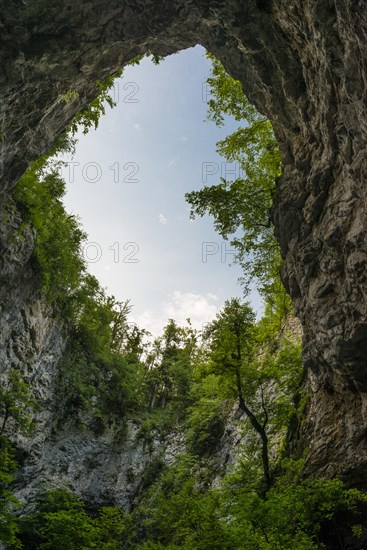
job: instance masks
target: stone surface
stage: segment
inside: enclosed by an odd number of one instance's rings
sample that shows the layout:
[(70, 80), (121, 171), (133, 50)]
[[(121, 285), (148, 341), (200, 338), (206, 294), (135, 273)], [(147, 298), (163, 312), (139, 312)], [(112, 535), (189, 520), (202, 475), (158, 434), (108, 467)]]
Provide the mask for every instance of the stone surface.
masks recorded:
[[(98, 437), (86, 427), (82, 428), (71, 420), (61, 427), (55, 428), (36, 453), (34, 447), (34, 439), (29, 440), (24, 446), (24, 450), (29, 455), (22, 468), (15, 487), (15, 494), (27, 507), (32, 505), (39, 491), (62, 486), (70, 487), (92, 509), (107, 505), (118, 505), (129, 511), (144, 487), (146, 469), (157, 460), (161, 463), (170, 464), (175, 456), (184, 449), (181, 433), (171, 433), (167, 439), (155, 437), (149, 447), (139, 435), (139, 426), (129, 421), (119, 441), (119, 426), (115, 425)], [(49, 423), (53, 423), (56, 418), (49, 416)]]
[[(29, 2), (18, 0), (2, 0), (0, 14), (0, 108), (1, 132), (0, 174), (3, 191), (13, 185), (32, 159), (45, 152), (84, 103), (95, 95), (94, 82), (110, 74), (137, 55), (150, 50), (163, 56), (200, 43), (222, 60), (229, 72), (241, 81), (248, 96), (273, 123), (282, 150), (283, 174), (279, 181), (272, 215), (284, 258), (283, 277), (304, 328), (304, 358), (306, 369), (306, 386), (311, 392), (305, 418), (295, 431), (293, 447), (299, 449), (308, 446), (311, 452), (308, 463), (310, 470), (331, 475), (338, 473), (365, 484), (367, 451), (365, 399), (367, 387), (367, 302), (366, 298), (367, 248), (366, 184), (367, 86), (367, 10), (364, 0), (231, 0), (224, 2), (204, 0), (112, 0), (107, 4), (101, 0), (40, 0)], [(79, 92), (79, 100), (66, 104), (61, 96), (71, 90)], [(21, 249), (18, 254), (26, 254), (27, 244)], [(25, 291), (19, 288), (17, 297)]]

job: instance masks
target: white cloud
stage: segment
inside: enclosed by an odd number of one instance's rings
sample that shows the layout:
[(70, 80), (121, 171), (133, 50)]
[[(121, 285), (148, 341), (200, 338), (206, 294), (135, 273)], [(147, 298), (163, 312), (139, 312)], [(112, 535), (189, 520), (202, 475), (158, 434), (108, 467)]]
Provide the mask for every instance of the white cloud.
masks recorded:
[(166, 225), (168, 220), (167, 219), (164, 215), (160, 213), (158, 217), (159, 223), (164, 224), (162, 225)]
[(186, 136), (182, 136), (182, 141), (188, 141), (188, 138)]
[(153, 337), (157, 337), (161, 335), (163, 331), (164, 326), (166, 325), (167, 321), (166, 319), (160, 318), (154, 315), (151, 310), (147, 310), (142, 313), (136, 316), (132, 316), (132, 321), (135, 322), (140, 329), (144, 329), (151, 333)]
[(140, 131), (142, 130), (141, 126), (137, 123), (136, 122), (133, 126), (135, 130)]
[(164, 310), (167, 318), (172, 318), (180, 325), (186, 325), (187, 318), (190, 318), (193, 327), (200, 330), (204, 324), (212, 321), (218, 311), (218, 307), (216, 303), (219, 299), (214, 294), (208, 293), (203, 295), (193, 292), (184, 292), (176, 290), (169, 301), (165, 305), (165, 309)]
[(169, 319), (174, 319), (179, 326), (187, 326), (187, 319), (189, 318), (194, 329), (202, 330), (206, 324), (212, 321), (219, 309), (217, 304), (218, 300), (216, 295), (209, 293), (203, 295), (193, 292), (184, 292), (176, 290), (172, 293), (166, 303), (164, 303), (161, 316), (154, 315), (151, 310), (147, 310), (136, 316), (132, 316), (132, 321), (136, 323), (139, 327), (147, 330), (155, 337), (160, 336)]

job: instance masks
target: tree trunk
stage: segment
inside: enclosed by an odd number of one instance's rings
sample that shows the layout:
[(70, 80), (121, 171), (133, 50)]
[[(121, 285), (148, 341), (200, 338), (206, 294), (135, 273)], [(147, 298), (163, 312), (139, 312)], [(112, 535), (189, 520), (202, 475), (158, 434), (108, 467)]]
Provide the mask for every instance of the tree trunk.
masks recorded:
[(268, 437), (267, 436), (266, 430), (260, 423), (257, 419), (253, 412), (251, 411), (243, 399), (240, 399), (240, 407), (249, 419), (253, 427), (257, 432), (260, 436), (261, 440), (262, 450), (261, 450), (263, 470), (265, 483), (265, 487), (266, 491), (270, 489), (272, 482), (272, 478), (269, 461)]
[(5, 431), (7, 421), (9, 417), (9, 410), (7, 406), (6, 408), (3, 420), (1, 429), (0, 431), (0, 435), (3, 435)]
[(245, 406), (245, 402), (243, 396), (242, 388), (241, 379), (240, 373), (238, 368), (236, 368), (236, 382), (237, 390), (239, 401), (239, 405), (240, 409), (244, 410)]

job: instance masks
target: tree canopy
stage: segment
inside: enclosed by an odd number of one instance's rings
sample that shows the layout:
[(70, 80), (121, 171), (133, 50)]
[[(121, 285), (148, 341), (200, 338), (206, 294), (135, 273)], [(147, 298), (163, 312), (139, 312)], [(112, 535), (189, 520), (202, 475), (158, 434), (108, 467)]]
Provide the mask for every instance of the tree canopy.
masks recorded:
[(230, 76), (219, 61), (209, 54), (212, 64), (212, 75), (207, 79), (211, 96), (208, 102), (208, 119), (219, 125), (223, 124), (226, 116), (231, 116), (241, 124), (238, 129), (217, 144), (217, 151), (230, 163), (236, 163), (240, 169), (241, 175), (232, 181), (222, 177), (217, 185), (205, 186), (200, 190), (186, 194), (186, 199), (191, 207), (191, 218), (209, 213), (214, 219), (214, 227), (225, 240), (231, 238), (231, 243), (237, 252), (236, 257), (243, 270), (243, 282), (246, 289), (251, 281), (255, 281), (264, 293), (271, 288), (275, 279), (279, 278), (280, 262), (280, 251), (274, 236), (270, 215), (270, 211), (276, 180), (281, 172), (280, 154), (270, 121), (256, 111), (242, 91), (241, 84)]

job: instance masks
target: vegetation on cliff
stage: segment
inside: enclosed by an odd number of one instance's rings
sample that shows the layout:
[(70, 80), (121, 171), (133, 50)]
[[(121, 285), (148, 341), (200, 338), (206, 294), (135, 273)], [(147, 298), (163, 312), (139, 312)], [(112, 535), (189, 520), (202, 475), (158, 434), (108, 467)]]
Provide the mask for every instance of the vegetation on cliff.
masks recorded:
[(191, 207), (191, 217), (202, 216), (207, 213), (213, 217), (215, 230), (226, 240), (231, 236), (231, 244), (237, 252), (236, 258), (243, 270), (243, 284), (246, 289), (251, 282), (256, 282), (258, 289), (264, 293), (271, 288), (275, 281), (279, 281), (279, 272), (281, 262), (279, 248), (275, 238), (271, 221), (270, 211), (277, 178), (281, 172), (280, 154), (271, 124), (267, 118), (262, 116), (249, 102), (243, 92), (240, 83), (228, 75), (219, 61), (209, 54), (212, 64), (212, 74), (208, 81), (211, 94), (208, 104), (208, 119), (220, 126), (224, 123), (224, 116), (231, 116), (242, 125), (235, 131), (217, 144), (217, 150), (228, 163), (236, 163), (238, 176), (233, 180), (227, 180), (221, 176), (219, 183), (187, 194), (186, 199)]

